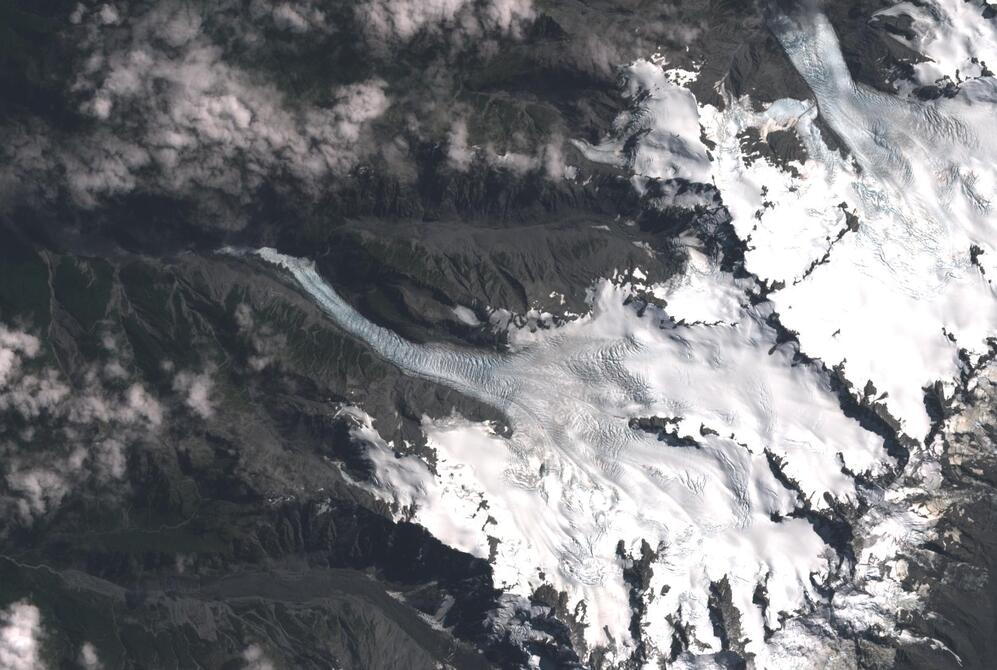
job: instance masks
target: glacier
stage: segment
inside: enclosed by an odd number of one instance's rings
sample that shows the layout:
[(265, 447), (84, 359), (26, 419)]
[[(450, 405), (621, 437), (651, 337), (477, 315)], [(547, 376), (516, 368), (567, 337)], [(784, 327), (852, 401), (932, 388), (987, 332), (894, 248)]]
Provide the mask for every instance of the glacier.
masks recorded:
[[(794, 363), (795, 346), (776, 344), (776, 333), (767, 325), (765, 307), (741, 310), (737, 323), (681, 324), (652, 304), (638, 314), (632, 282), (602, 281), (592, 290), (590, 313), (557, 329), (519, 332), (508, 355), (445, 346), (413, 344), (365, 319), (335, 293), (310, 262), (265, 249), (260, 257), (285, 269), (340, 327), (407, 372), (450, 386), (503, 410), (512, 429), (510, 437), (460, 419), (425, 421), (424, 430), (437, 455), (437, 474), (408, 460), (373, 457), (390, 500), (415, 511), (412, 519), (452, 546), (492, 560), (497, 586), (526, 597), (544, 583), (564, 592), (586, 626), (586, 644), (613, 647), (624, 657), (631, 651), (629, 590), (623, 579), (619, 546), (636, 555), (645, 540), (657, 554), (642, 636), (663, 653), (670, 648), (674, 620), (690, 625), (699, 649), (721, 651), (708, 612), (709, 585), (727, 577), (753, 654), (764, 653), (764, 629), (779, 629), (780, 613), (796, 611), (817, 597), (811, 578), (832, 573), (837, 558), (806, 521), (793, 513), (805, 502), (817, 509), (857, 499), (853, 473), (880, 474), (890, 463), (880, 438), (844, 416), (826, 375), (820, 368)], [(633, 426), (632, 418), (664, 418), (674, 437), (691, 445), (679, 446)], [(767, 591), (769, 604), (765, 611), (752, 601), (760, 587)], [(777, 477), (769, 460), (777, 461), (792, 487)]]
[[(731, 101), (726, 111), (702, 109), (703, 126), (718, 145), (715, 178), (740, 237), (750, 242), (745, 268), (775, 288), (768, 295), (784, 325), (797, 333), (803, 350), (830, 366), (838, 366), (859, 391), (871, 383), (868, 402), (877, 403), (898, 420), (903, 433), (922, 441), (931, 429), (924, 403), (924, 389), (939, 383), (950, 387), (960, 370), (960, 349), (974, 358), (987, 351), (987, 340), (997, 334), (997, 295), (992, 279), (997, 273), (997, 250), (992, 199), (997, 183), (997, 166), (991, 158), (997, 150), (997, 82), (991, 77), (966, 81), (956, 97), (928, 101), (876, 91), (852, 81), (830, 22), (820, 13), (802, 13), (774, 22), (774, 32), (815, 96), (816, 101), (779, 100), (760, 113), (750, 111), (749, 101)], [(795, 166), (797, 175), (760, 159), (746, 162), (736, 139), (745, 128), (796, 130), (809, 155)], [(848, 156), (827, 148), (814, 122), (818, 113), (848, 147)], [(845, 214), (855, 216), (858, 224), (850, 228)]]
[[(726, 579), (750, 656), (758, 667), (797, 667), (804, 652), (847, 667), (847, 656), (810, 632), (821, 583), (839, 585), (834, 616), (852, 628), (885, 631), (897, 610), (917, 608), (918, 596), (901, 586), (904, 548), (924, 538), (938, 517), (935, 506), (909, 503), (941, 486), (937, 456), (927, 438), (931, 425), (923, 402), (926, 387), (952, 388), (965, 358), (978, 359), (997, 332), (993, 277), (997, 270), (991, 197), (997, 183), (994, 79), (986, 76), (963, 82), (956, 97), (931, 101), (876, 92), (852, 81), (830, 22), (817, 11), (773, 19), (773, 31), (816, 99), (778, 100), (758, 112), (748, 100), (727, 100), (723, 110), (699, 104), (658, 61), (638, 61), (629, 67), (628, 95), (640, 104), (619, 118), (618, 135), (637, 128), (645, 138), (627, 155), (622, 140), (574, 144), (588, 159), (632, 168), (638, 189), (645, 179), (713, 180), (747, 249), (744, 263), (752, 278), (734, 279), (690, 241), (685, 274), (654, 285), (638, 270), (601, 280), (589, 290), (590, 312), (553, 329), (511, 329), (508, 353), (433, 344), (416, 345), (362, 317), (322, 278), (311, 261), (262, 248), (259, 257), (284, 269), (339, 327), (406, 372), (442, 384), (499, 408), (508, 419), (510, 434), (460, 418), (423, 419), (423, 429), (437, 457), (433, 467), (413, 456), (398, 457), (361, 408), (348, 409), (377, 473), (370, 490), (447, 544), (491, 561), (497, 587), (526, 598), (544, 584), (568, 594), (568, 609), (584, 626), (584, 644), (620, 661), (634, 653), (631, 594), (622, 569), (647, 543), (654, 555), (650, 587), (641, 593), (640, 637), (649, 660), (666, 657), (679, 625), (689, 637), (692, 656), (716, 653), (723, 647), (710, 618), (710, 589)], [(848, 380), (857, 401), (880, 408), (910, 440), (910, 460), (896, 485), (870, 486), (861, 482), (888, 481), (896, 466), (879, 437), (843, 414), (829, 369)], [(849, 566), (821, 539), (802, 512), (866, 508), (857, 526), (857, 556)], [(744, 154), (739, 135), (750, 129), (795, 131), (807, 153), (790, 170)], [(829, 149), (818, 126), (818, 115), (843, 141), (847, 151)], [(780, 343), (770, 318), (776, 316), (799, 340)], [(761, 285), (766, 301), (747, 299)], [(716, 148), (705, 151), (699, 132)]]

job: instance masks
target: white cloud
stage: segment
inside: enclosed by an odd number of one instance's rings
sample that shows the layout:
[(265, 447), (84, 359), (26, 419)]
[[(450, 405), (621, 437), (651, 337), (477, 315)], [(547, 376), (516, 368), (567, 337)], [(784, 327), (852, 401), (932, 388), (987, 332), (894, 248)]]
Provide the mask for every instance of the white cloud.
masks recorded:
[(41, 614), (37, 607), (24, 600), (13, 603), (0, 613), (0, 668), (7, 670), (40, 670), (45, 667), (41, 658), (40, 645), (43, 634), (41, 626)]
[(272, 15), (274, 22), (277, 27), (297, 33), (304, 33), (314, 27), (324, 25), (325, 21), (325, 14), (317, 9), (313, 8), (309, 11), (304, 11), (288, 2), (278, 4), (273, 8)]
[(448, 150), (447, 155), (450, 165), (461, 172), (466, 172), (472, 164), (475, 155), (473, 148), (468, 146), (468, 133), (466, 123), (463, 119), (458, 119), (453, 122), (449, 136)]
[(357, 11), (372, 39), (408, 41), (421, 32), (441, 33), (446, 30), (448, 39), (461, 41), (470, 38), (479, 38), (488, 33), (519, 35), (524, 24), (535, 16), (532, 0), (490, 0), (481, 4), (470, 0), (371, 0), (359, 5)]
[(125, 445), (120, 441), (114, 438), (110, 438), (96, 445), (96, 457), (98, 465), (110, 478), (119, 479), (125, 475), (126, 466)]
[(100, 22), (104, 25), (117, 25), (120, 21), (120, 17), (116, 8), (110, 4), (103, 4), (98, 14)]
[(188, 371), (181, 371), (174, 377), (173, 390), (185, 394), (184, 403), (198, 415), (205, 419), (210, 418), (214, 412), (210, 396), (214, 388), (214, 381), (211, 377), (209, 372), (196, 373)]
[(453, 22), (457, 14), (470, 3), (466, 0), (374, 0), (359, 7), (358, 12), (366, 20), (368, 29), (382, 36), (391, 36), (404, 40), (410, 39), (421, 30), (428, 27), (441, 27), (446, 24)]
[(39, 344), (38, 339), (25, 333), (9, 330), (0, 324), (0, 385), (5, 384), (10, 376), (14, 374), (20, 365), (20, 355), (31, 358), (38, 354)]
[[(0, 194), (49, 201), (67, 192), (79, 206), (96, 207), (109, 198), (138, 191), (197, 198), (202, 207), (218, 212), (220, 225), (239, 226), (244, 222), (225, 214), (243, 206), (262, 186), (316, 197), (357, 166), (383, 155), (391, 167), (411, 168), (387, 142), (377, 142), (375, 121), (391, 106), (391, 91), (377, 78), (316, 90), (307, 96), (287, 95), (273, 75), (245, 64), (268, 59), (274, 29), (291, 33), (296, 41), (336, 32), (319, 0), (286, 0), (281, 2), (221, 0), (207, 4), (168, 0), (158, 3), (108, 4), (74, 12), (72, 34), (79, 46), (81, 66), (70, 89), (80, 108), (94, 123), (70, 137), (61, 137), (37, 120), (7, 128), (0, 146)], [(491, 37), (519, 35), (534, 15), (532, 0), (363, 0), (354, 7), (370, 44), (385, 48), (425, 31), (444, 36), (449, 48), (473, 47), (479, 51), (497, 48)]]
[(26, 419), (33, 419), (59, 405), (69, 395), (69, 388), (59, 380), (56, 371), (49, 369), (27, 374), (23, 369), (26, 362), (36, 357), (40, 350), (40, 342), (36, 337), (24, 332), (11, 330), (0, 324), (0, 411), (13, 410)]
[(577, 171), (576, 168), (567, 164), (564, 156), (562, 144), (563, 140), (559, 137), (555, 137), (544, 147), (543, 154), (543, 166), (548, 177), (555, 181), (566, 178), (573, 179)]
[(95, 646), (90, 642), (85, 642), (81, 648), (79, 661), (85, 670), (101, 670), (104, 666), (100, 661)]
[(65, 478), (59, 473), (50, 469), (34, 468), (22, 471), (15, 465), (13, 471), (7, 475), (6, 480), (11, 489), (18, 495), (17, 507), (24, 523), (30, 523), (35, 517), (44, 515), (59, 504), (69, 491), (69, 486)]
[(498, 168), (507, 170), (520, 175), (536, 170), (540, 167), (541, 163), (540, 159), (536, 156), (518, 152), (508, 151), (500, 154), (492, 147), (487, 147), (485, 151), (486, 158), (491, 165)]
[(248, 304), (242, 303), (236, 307), (235, 317), (241, 333), (248, 338), (255, 353), (249, 357), (248, 363), (252, 369), (259, 371), (273, 363), (278, 353), (286, 347), (286, 338), (283, 334), (276, 332), (267, 324), (258, 324), (253, 315), (252, 309)]
[(485, 14), (491, 23), (502, 31), (518, 33), (520, 26), (534, 17), (534, 12), (531, 0), (493, 0), (486, 5)]
[[(0, 497), (0, 502), (16, 510), (22, 522), (28, 524), (58, 507), (66, 496), (77, 487), (88, 482), (106, 485), (120, 480), (125, 473), (127, 445), (143, 439), (162, 424), (164, 413), (159, 403), (139, 382), (128, 384), (129, 373), (116, 357), (107, 363), (94, 365), (82, 373), (80, 383), (70, 386), (56, 369), (48, 367), (38, 357), (41, 346), (38, 337), (0, 325), (0, 413), (13, 413), (30, 427), (7, 437), (4, 422), (0, 421), (0, 471), (7, 490)], [(105, 347), (111, 355), (120, 355), (112, 338), (105, 338)], [(105, 386), (103, 379), (112, 379), (115, 389)]]
[(123, 379), (127, 378), (128, 374), (124, 367), (122, 365), (120, 361), (112, 360), (104, 366), (103, 371), (106, 378), (111, 379)]
[(29, 357), (34, 357), (38, 352), (40, 348), (40, 341), (35, 337), (29, 334), (18, 331), (13, 331), (0, 324), (0, 346), (16, 351), (22, 352)]
[(127, 413), (124, 415), (130, 419), (144, 418), (151, 426), (157, 426), (161, 424), (163, 417), (162, 409), (158, 401), (149, 394), (141, 384), (135, 383), (128, 388), (127, 395)]
[(241, 303), (236, 307), (235, 318), (241, 332), (252, 332), (255, 326), (255, 321), (252, 313), (252, 309), (247, 303)]
[[(238, 202), (278, 174), (309, 191), (325, 188), (329, 177), (345, 174), (374, 149), (367, 137), (371, 123), (391, 105), (384, 82), (376, 79), (330, 88), (322, 105), (293, 100), (257, 72), (230, 63), (221, 45), (214, 43), (204, 29), (211, 12), (225, 12), (225, 7), (211, 9), (177, 1), (156, 4), (138, 15), (124, 16), (109, 5), (80, 19), (81, 51), (90, 54), (73, 85), (73, 93), (82, 99), (80, 110), (98, 122), (92, 130), (57, 145), (44, 129), (24, 129), (24, 138), (14, 129), (7, 141), (6, 155), (19, 166), (1, 171), (0, 182), (11, 189), (51, 189), (38, 174), (57, 168), (66, 174), (66, 184), (78, 204), (95, 207), (103, 198), (145, 189), (179, 195), (197, 189)], [(278, 28), (296, 32), (328, 28), (324, 13), (313, 2), (284, 2), (275, 6), (256, 1), (248, 9), (254, 19), (229, 25), (235, 41), (248, 49), (263, 42), (258, 25), (268, 18)]]
[[(447, 158), (450, 166), (460, 172), (467, 172), (473, 164), (476, 157), (480, 156), (486, 163), (494, 168), (507, 170), (520, 175), (539, 170), (543, 171), (549, 179), (556, 181), (565, 178), (573, 178), (577, 169), (566, 164), (563, 149), (563, 138), (555, 134), (546, 144), (537, 148), (534, 154), (508, 150), (501, 153), (491, 144), (482, 148), (468, 144), (469, 136), (466, 120), (458, 117), (452, 124), (448, 135)], [(521, 145), (526, 140), (520, 140)]]
[(378, 79), (365, 82), (350, 85), (340, 88), (337, 97), (338, 104), (335, 109), (337, 120), (336, 129), (340, 137), (352, 140), (358, 140), (364, 123), (382, 116), (390, 104), (384, 92), (386, 84)]
[(269, 0), (252, 0), (249, 7), (250, 16), (255, 23), (261, 23), (269, 19), (278, 29), (299, 34), (315, 31), (330, 32), (335, 28), (329, 23), (327, 15), (320, 7), (322, 0), (293, 0), (275, 3)]
[(77, 25), (81, 22), (83, 17), (86, 12), (86, 7), (83, 5), (78, 3), (70, 15), (69, 20), (72, 25)]
[(244, 670), (274, 670), (274, 665), (266, 656), (260, 646), (256, 644), (252, 644), (245, 649), (242, 656), (245, 663)]

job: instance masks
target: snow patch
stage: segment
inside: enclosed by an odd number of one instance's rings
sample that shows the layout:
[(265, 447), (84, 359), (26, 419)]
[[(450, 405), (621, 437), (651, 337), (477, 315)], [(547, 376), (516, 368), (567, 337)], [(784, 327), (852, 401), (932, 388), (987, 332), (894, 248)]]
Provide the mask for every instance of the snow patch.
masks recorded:
[(914, 80), (921, 85), (944, 84), (948, 82), (961, 83), (967, 79), (982, 76), (991, 68), (997, 67), (997, 23), (983, 16), (988, 3), (980, 0), (922, 0), (915, 2), (901, 2), (878, 12), (873, 16), (894, 17), (909, 17), (912, 21), (910, 27), (911, 35), (890, 34), (893, 38), (927, 57), (929, 61), (914, 64)]
[[(621, 114), (614, 122), (614, 135), (598, 145), (592, 145), (583, 140), (571, 140), (575, 147), (590, 161), (630, 168), (637, 174), (647, 178), (666, 179), (680, 178), (695, 182), (710, 183), (710, 163), (706, 148), (700, 140), (700, 129), (696, 99), (691, 92), (672, 81), (667, 71), (659, 64), (641, 59), (629, 66), (626, 71), (627, 80), (625, 94), (634, 102), (634, 108)], [(635, 150), (630, 151), (627, 146), (628, 139), (637, 134), (643, 134)]]
[(456, 305), (451, 309), (458, 320), (466, 325), (473, 327), (481, 326), (481, 322), (477, 317), (473, 310), (463, 305)]

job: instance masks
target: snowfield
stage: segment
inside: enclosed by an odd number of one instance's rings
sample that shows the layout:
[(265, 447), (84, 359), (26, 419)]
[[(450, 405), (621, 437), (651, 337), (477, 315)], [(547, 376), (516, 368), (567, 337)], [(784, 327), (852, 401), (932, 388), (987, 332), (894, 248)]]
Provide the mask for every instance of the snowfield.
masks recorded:
[[(482, 557), (490, 556), (489, 537), (499, 541), (493, 559), (497, 585), (525, 597), (546, 582), (569, 594), (569, 609), (580, 607), (589, 645), (616, 645), (622, 657), (629, 653), (631, 608), (617, 548), (637, 557), (645, 540), (657, 554), (643, 637), (665, 653), (670, 647), (674, 620), (690, 625), (699, 649), (720, 651), (708, 613), (709, 584), (727, 577), (753, 653), (764, 653), (764, 628), (778, 629), (780, 612), (795, 612), (815, 596), (810, 576), (828, 574), (836, 558), (805, 519), (789, 517), (806, 500), (813, 508), (856, 500), (852, 473), (878, 474), (889, 461), (880, 439), (843, 415), (822, 371), (793, 363), (793, 345), (778, 346), (762, 311), (742, 311), (738, 323), (681, 325), (652, 305), (639, 317), (635, 305), (624, 304), (634, 286), (604, 281), (593, 292), (591, 313), (556, 330), (519, 333), (513, 353), (504, 356), (409, 343), (366, 320), (337, 296), (309, 262), (262, 249), (260, 256), (287, 269), (335, 322), (407, 372), (451, 386), (505, 411), (513, 431), (509, 439), (457, 418), (443, 422), (426, 421), (424, 429), (438, 456), (436, 477), (414, 457), (395, 459), (366, 418), (362, 435), (370, 445), (384, 497), (415, 510), (413, 519), (449, 545)], [(665, 439), (631, 424), (632, 418), (664, 419)], [(779, 461), (791, 488), (774, 475), (769, 458)], [(752, 602), (759, 587), (768, 593), (766, 609)]]
[[(748, 250), (745, 267), (769, 289), (767, 301), (754, 305), (745, 296), (756, 280), (735, 280), (694, 247), (685, 274), (655, 286), (638, 272), (601, 281), (590, 290), (591, 312), (556, 329), (512, 331), (509, 354), (411, 343), (363, 318), (324, 281), (311, 262), (263, 248), (257, 255), (289, 272), (336, 324), (408, 373), (444, 384), (504, 411), (512, 429), (510, 437), (462, 419), (424, 420), (424, 431), (438, 456), (435, 472), (415, 457), (397, 458), (361, 408), (348, 410), (376, 468), (376, 483), (365, 485), (445, 543), (493, 562), (496, 585), (524, 598), (544, 583), (568, 594), (568, 608), (585, 626), (585, 642), (623, 660), (633, 652), (631, 592), (622, 568), (648, 545), (653, 553), (651, 585), (638, 595), (644, 611), (638, 625), (651, 659), (667, 657), (677, 625), (686, 628), (694, 655), (721, 651), (708, 608), (711, 588), (726, 579), (748, 652), (758, 667), (797, 667), (804, 648), (832, 667), (840, 652), (820, 645), (802, 622), (821, 598), (814, 583), (849, 581), (835, 601), (840, 619), (857, 628), (889, 629), (898, 609), (916, 607), (917, 597), (901, 588), (904, 547), (929, 533), (937, 511), (908, 501), (939, 487), (938, 465), (924, 439), (930, 430), (923, 389), (937, 383), (951, 388), (960, 373), (959, 349), (973, 359), (997, 333), (997, 241), (991, 202), (997, 182), (997, 84), (991, 76), (966, 82), (957, 96), (929, 102), (875, 92), (851, 81), (830, 22), (817, 13), (775, 22), (776, 35), (817, 100), (780, 100), (758, 113), (747, 100), (729, 100), (723, 111), (702, 106), (657, 61), (639, 61), (630, 67), (629, 96), (650, 92), (617, 125), (645, 130), (636, 149), (625, 156), (622, 141), (576, 145), (592, 160), (630, 166), (638, 177), (714, 181)], [(856, 484), (896, 467), (879, 437), (844, 415), (826, 370), (841, 369), (857, 399), (879, 406), (915, 444), (903, 482), (877, 491)], [(858, 505), (870, 509), (855, 530), (859, 549), (854, 564), (842, 566), (839, 555), (819, 537), (804, 513)], [(795, 131), (807, 154), (790, 169), (744, 155), (739, 137), (753, 127), (762, 139), (775, 130)], [(775, 312), (800, 342), (779, 344), (767, 319)], [(923, 28), (942, 70), (964, 55), (943, 53), (938, 36)], [(817, 112), (848, 148), (832, 152), (817, 124)], [(969, 21), (956, 2), (946, 2), (943, 15)], [(715, 145), (711, 161), (700, 139), (701, 130)], [(796, 346), (817, 364), (798, 363)], [(667, 305), (663, 308), (641, 302), (648, 294)], [(922, 7), (918, 26), (934, 25)], [(962, 24), (960, 35), (981, 35)]]

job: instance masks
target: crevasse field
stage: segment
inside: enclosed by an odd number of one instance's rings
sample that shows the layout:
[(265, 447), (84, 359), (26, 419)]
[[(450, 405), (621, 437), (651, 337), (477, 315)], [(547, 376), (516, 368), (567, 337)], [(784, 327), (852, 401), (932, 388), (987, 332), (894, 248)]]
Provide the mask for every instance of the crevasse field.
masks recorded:
[[(995, 222), (992, 201), (997, 180), (997, 88), (992, 77), (966, 82), (956, 96), (929, 101), (882, 94), (851, 81), (830, 22), (816, 15), (775, 21), (777, 38), (812, 91), (823, 118), (851, 151), (830, 150), (814, 123), (818, 109), (804, 100), (782, 99), (757, 112), (747, 100), (730, 100), (724, 111), (701, 104), (675, 81), (692, 73), (671, 71), (663, 60), (636, 61), (629, 69), (629, 93), (645, 92), (638, 120), (648, 129), (630, 158), (612, 137), (597, 146), (576, 142), (589, 160), (632, 165), (637, 189), (646, 177), (715, 183), (747, 248), (745, 266), (754, 277), (735, 279), (690, 240), (685, 273), (663, 284), (648, 284), (639, 268), (625, 268), (590, 287), (590, 312), (557, 328), (512, 330), (507, 354), (411, 343), (367, 320), (337, 295), (309, 261), (262, 248), (258, 256), (284, 269), (335, 323), (407, 373), (447, 385), (501, 410), (509, 420), (510, 436), (460, 417), (423, 423), (437, 458), (434, 469), (414, 456), (396, 457), (361, 407), (349, 410), (377, 473), (372, 491), (450, 546), (492, 560), (496, 584), (513, 597), (526, 598), (543, 583), (567, 593), (569, 609), (585, 624), (585, 643), (621, 659), (633, 652), (631, 593), (623, 577), (624, 562), (653, 551), (653, 581), (643, 597), (642, 635), (652, 660), (666, 653), (678, 626), (695, 641), (682, 663), (722, 649), (708, 612), (712, 585), (726, 579), (748, 650), (761, 667), (797, 667), (799, 650), (822, 644), (811, 631), (830, 616), (858, 629), (891, 629), (897, 610), (918, 600), (899, 567), (903, 549), (929, 533), (934, 519), (930, 506), (907, 504), (911, 480), (929, 492), (939, 482), (923, 391), (936, 384), (951, 389), (965, 360), (974, 361), (997, 333)], [(910, 462), (897, 464), (881, 437), (845, 415), (830, 370), (848, 380), (853, 400), (878, 409), (910, 440)], [(762, 134), (792, 128), (808, 152), (792, 171), (743, 155), (737, 135), (749, 127)], [(807, 512), (841, 506), (864, 509), (855, 556), (840, 556), (808, 518)], [(960, 40), (923, 44), (938, 70), (958, 68)], [(954, 1), (945, 16), (958, 39), (993, 40), (993, 34), (967, 35)], [(885, 487), (868, 484), (902, 466), (905, 474)], [(772, 315), (799, 340), (781, 343)], [(839, 588), (830, 604), (817, 586), (832, 582)], [(659, 431), (642, 430), (639, 419), (656, 418)], [(750, 300), (764, 286), (765, 301)], [(650, 306), (634, 297), (654, 295)]]

